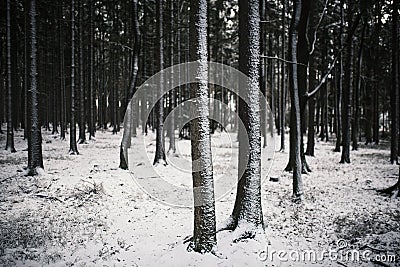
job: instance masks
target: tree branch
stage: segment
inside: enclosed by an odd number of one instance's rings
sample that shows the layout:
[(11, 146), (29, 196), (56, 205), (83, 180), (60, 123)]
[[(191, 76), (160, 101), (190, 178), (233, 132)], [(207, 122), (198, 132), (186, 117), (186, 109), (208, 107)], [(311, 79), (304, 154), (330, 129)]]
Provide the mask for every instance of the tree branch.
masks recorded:
[(262, 58), (273, 59), (281, 61), (286, 63), (300, 65), (308, 67), (306, 66), (308, 65), (301, 63), (289, 61), (281, 58), (276, 57), (276, 56), (274, 57), (262, 55), (259, 56)]
[(321, 81), (318, 85), (312, 92), (306, 93), (305, 97), (308, 99), (314, 95), (320, 90), (322, 86), (326, 81), (329, 75), (332, 71), (339, 57), (344, 49), (348, 44), (351, 40), (356, 30), (361, 19), (362, 13), (358, 13), (356, 18), (352, 27), (349, 32), (344, 44), (342, 46), (337, 53), (328, 71), (324, 76)]

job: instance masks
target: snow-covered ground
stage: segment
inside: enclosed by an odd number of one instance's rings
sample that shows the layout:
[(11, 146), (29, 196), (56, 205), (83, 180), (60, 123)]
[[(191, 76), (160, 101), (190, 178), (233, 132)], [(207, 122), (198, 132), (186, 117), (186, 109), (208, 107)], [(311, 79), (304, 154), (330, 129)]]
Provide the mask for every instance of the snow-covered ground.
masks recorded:
[[(0, 149), (0, 266), (13, 266), (186, 266), (373, 266), (377, 264), (391, 266), (400, 266), (400, 200), (378, 195), (374, 189), (388, 187), (397, 181), (399, 167), (389, 164), (389, 151), (386, 145), (366, 147), (362, 145), (359, 150), (351, 153), (352, 163), (345, 165), (339, 164), (340, 154), (332, 151), (333, 143), (316, 142), (316, 156), (307, 158), (313, 172), (303, 176), (305, 195), (304, 204), (294, 204), (291, 199), (291, 174), (282, 172), (288, 160), (288, 152), (273, 152), (272, 142), (263, 155), (263, 176), (262, 197), (266, 228), (265, 239), (233, 243), (231, 233), (226, 231), (217, 234), (219, 257), (188, 252), (183, 242), (193, 231), (193, 209), (184, 206), (189, 196), (171, 191), (167, 198), (156, 185), (159, 178), (177, 188), (187, 189), (191, 184), (190, 163), (190, 140), (177, 140), (177, 155), (168, 155), (168, 166), (158, 166), (154, 169), (159, 177), (138, 178), (138, 173), (119, 169), (119, 145), (122, 134), (114, 135), (109, 131), (96, 133), (96, 140), (78, 146), (80, 154), (76, 156), (68, 155), (69, 139), (61, 141), (58, 136), (43, 131), (43, 147), (45, 174), (37, 177), (23, 177), (23, 169), (27, 162), (26, 144), (20, 132), (15, 133), (16, 153), (11, 154), (4, 150)], [(237, 169), (234, 164), (237, 160), (237, 142), (234, 134), (216, 133), (213, 138), (213, 154), (215, 179), (235, 181)], [(216, 206), (217, 223), (223, 222), (231, 214), (236, 191), (222, 187)], [(149, 134), (145, 139), (150, 162), (154, 153), (155, 135)], [(142, 190), (143, 180), (148, 184), (155, 183), (155, 190), (150, 196)], [(136, 162), (133, 156), (128, 164), (139, 169), (147, 162)], [(5, 148), (5, 134), (0, 134), (0, 147)], [(396, 262), (387, 262), (391, 255), (397, 256)], [(129, 154), (135, 155), (135, 140)], [(270, 176), (279, 178), (279, 182), (269, 181)], [(369, 256), (370, 261), (363, 258)]]

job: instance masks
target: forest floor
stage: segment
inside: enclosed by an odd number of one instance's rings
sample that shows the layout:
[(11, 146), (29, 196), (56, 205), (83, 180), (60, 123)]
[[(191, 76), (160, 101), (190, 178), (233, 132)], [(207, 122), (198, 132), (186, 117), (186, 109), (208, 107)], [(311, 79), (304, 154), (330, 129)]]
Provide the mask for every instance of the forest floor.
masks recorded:
[[(109, 131), (97, 132), (95, 140), (77, 146), (81, 155), (68, 155), (69, 139), (63, 141), (57, 136), (43, 130), (43, 150), (45, 173), (36, 177), (27, 177), (22, 174), (27, 162), (26, 142), (22, 139), (23, 131), (15, 132), (15, 145), (17, 152), (11, 154), (5, 151), (5, 134), (0, 134), (0, 231), (0, 266), (268, 266), (400, 266), (400, 198), (394, 199), (377, 194), (375, 190), (389, 187), (398, 180), (398, 167), (390, 164), (388, 145), (370, 146), (361, 145), (359, 151), (351, 151), (352, 164), (339, 164), (340, 154), (333, 152), (334, 143), (320, 141), (316, 143), (315, 157), (307, 157), (312, 173), (303, 176), (305, 196), (302, 204), (293, 203), (291, 196), (291, 174), (282, 172), (288, 160), (288, 152), (277, 152), (273, 155), (263, 156), (265, 164), (273, 163), (270, 172), (263, 173), (262, 200), (266, 232), (266, 237), (232, 244), (232, 233), (226, 231), (217, 233), (219, 257), (188, 252), (184, 239), (191, 235), (193, 227), (193, 209), (181, 208), (161, 203), (142, 191), (132, 173), (118, 168), (121, 133), (114, 135)], [(228, 141), (237, 147), (237, 143), (217, 132), (213, 138), (214, 172), (236, 178), (234, 169), (224, 167), (226, 150), (233, 146), (223, 145)], [(216, 203), (217, 224), (227, 219), (233, 208), (236, 191), (232, 190)], [(191, 184), (190, 172), (183, 177), (175, 169), (177, 165), (157, 166), (157, 170), (172, 179), (174, 183)], [(180, 158), (190, 159), (190, 140), (180, 140), (176, 142), (181, 152)], [(154, 134), (149, 134), (146, 138), (151, 157), (155, 141)], [(270, 176), (279, 178), (278, 182), (269, 181)]]

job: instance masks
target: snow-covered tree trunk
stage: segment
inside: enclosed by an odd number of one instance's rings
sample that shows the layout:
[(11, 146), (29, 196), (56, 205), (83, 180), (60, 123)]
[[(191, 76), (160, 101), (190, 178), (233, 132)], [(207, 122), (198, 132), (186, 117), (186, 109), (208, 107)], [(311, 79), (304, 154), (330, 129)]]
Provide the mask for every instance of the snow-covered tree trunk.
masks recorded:
[[(157, 93), (158, 97), (162, 96), (156, 105), (156, 112), (155, 110), (156, 118), (156, 149), (154, 161), (154, 166), (160, 163), (165, 165), (166, 163), (165, 150), (164, 143), (163, 126), (164, 114), (163, 110), (164, 100), (163, 94), (164, 80), (163, 74), (161, 74), (159, 79), (159, 83)], [(163, 49), (164, 43), (163, 20), (163, 8), (164, 0), (156, 0), (156, 8), (157, 30), (157, 35), (159, 63), (159, 71), (162, 71), (164, 67), (164, 47)]]
[(28, 93), (29, 122), (28, 147), (28, 168), (27, 175), (34, 175), (38, 174), (38, 169), (43, 169), (42, 145), (41, 130), (41, 126), (39, 121), (38, 106), (37, 74), (37, 52), (36, 29), (36, 0), (30, 0), (30, 33), (31, 37), (30, 44), (31, 48), (30, 55), (30, 87)]
[(194, 119), (191, 123), (191, 132), (192, 175), (193, 181), (194, 207), (194, 233), (189, 247), (197, 252), (203, 253), (212, 252), (216, 244), (216, 231), (215, 208), (214, 189), (210, 132), (209, 125), (208, 72), (208, 64), (207, 60), (208, 56), (207, 45), (207, 0), (190, 1), (190, 60), (197, 62), (196, 83), (191, 84), (191, 94), (195, 99), (195, 106), (193, 111), (195, 115)]
[(13, 109), (12, 104), (12, 90), (13, 88), (12, 79), (11, 52), (11, 9), (10, 4), (11, 6), (11, 0), (7, 0), (7, 23), (6, 21), (7, 40), (7, 91), (6, 89), (7, 95), (7, 134), (6, 147), (5, 149), (11, 152), (16, 152), (14, 145), (13, 119), (13, 115), (12, 113)]
[(260, 106), (259, 102), (260, 96), (259, 70), (260, 60), (260, 25), (259, 0), (249, 0), (247, 1), (239, 1), (239, 31), (241, 34), (239, 38), (239, 70), (249, 77), (245, 81), (243, 78), (240, 82), (240, 94), (238, 110), (240, 119), (244, 125), (239, 124), (239, 178), (237, 192), (233, 213), (226, 223), (227, 224), (221, 226), (219, 230), (229, 229), (234, 230), (234, 240), (237, 241), (246, 238), (254, 238), (256, 235), (264, 232), (261, 199), (261, 133)]
[(75, 155), (79, 154), (77, 147), (76, 137), (75, 106), (75, 5), (74, 0), (71, 0), (71, 108), (70, 113), (71, 111), (70, 124), (70, 148), (69, 153)]
[[(175, 41), (174, 22), (174, 0), (170, 0), (170, 25), (171, 29), (170, 36), (171, 36), (170, 43), (170, 65), (173, 66), (174, 64), (174, 45)], [(177, 152), (176, 151), (175, 136), (175, 113), (173, 112), (170, 114), (171, 118), (169, 133), (169, 147), (168, 151), (170, 151), (173, 153)], [(170, 92), (170, 108), (174, 110), (175, 104), (175, 90), (171, 91)], [(172, 71), (170, 80), (173, 85), (174, 81), (173, 83), (174, 76), (174, 72)], [(179, 7), (179, 1), (178, 3), (178, 9)]]

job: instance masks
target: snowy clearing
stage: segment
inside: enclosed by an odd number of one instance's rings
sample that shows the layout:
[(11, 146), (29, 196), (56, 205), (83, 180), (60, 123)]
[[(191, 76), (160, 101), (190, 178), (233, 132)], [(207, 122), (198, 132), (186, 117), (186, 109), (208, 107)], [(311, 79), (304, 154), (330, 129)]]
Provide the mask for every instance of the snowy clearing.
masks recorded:
[[(5, 134), (0, 134), (0, 169), (0, 265), (5, 266), (307, 266), (383, 266), (400, 266), (400, 200), (378, 195), (375, 190), (393, 185), (398, 177), (398, 167), (390, 164), (387, 144), (364, 147), (351, 153), (352, 163), (345, 165), (339, 164), (340, 154), (332, 151), (334, 147), (333, 143), (316, 142), (316, 156), (307, 158), (313, 172), (304, 176), (305, 202), (297, 205), (291, 201), (291, 174), (282, 172), (288, 160), (288, 153), (276, 152), (269, 176), (264, 167), (262, 194), (264, 219), (267, 227), (265, 239), (233, 243), (231, 233), (227, 231), (217, 233), (219, 256), (198, 254), (186, 251), (187, 245), (182, 242), (193, 233), (193, 212), (191, 208), (179, 208), (159, 202), (140, 190), (133, 174), (118, 168), (121, 133), (114, 135), (109, 131), (96, 133), (96, 140), (78, 146), (79, 156), (68, 155), (68, 141), (60, 141), (59, 136), (43, 131), (43, 151), (45, 174), (35, 177), (23, 177), (23, 169), (27, 163), (26, 143), (22, 138), (24, 132), (18, 131), (15, 140), (16, 153), (11, 154), (5, 150)], [(178, 166), (186, 168), (190, 154), (190, 140), (178, 140), (179, 157), (172, 156), (169, 165), (155, 167), (169, 183), (179, 186), (190, 186), (191, 174)], [(236, 148), (238, 143), (217, 132), (213, 137), (214, 170), (216, 179), (227, 175), (236, 180), (236, 170), (226, 166), (230, 160), (236, 162), (237, 154), (231, 154), (231, 147)], [(227, 219), (232, 211), (236, 193), (234, 189), (216, 203), (217, 225)], [(301, 261), (294, 259), (308, 250), (314, 251), (319, 259), (324, 250), (338, 251), (336, 258), (323, 255), (323, 259)], [(363, 259), (359, 262), (345, 259), (342, 254), (353, 251), (370, 252), (370, 260)], [(151, 133), (146, 138), (151, 162), (155, 136)], [(272, 252), (282, 250), (291, 253), (279, 258)], [(387, 260), (392, 254), (396, 257), (395, 263)], [(268, 155), (263, 155), (264, 164), (268, 165)], [(270, 176), (279, 178), (278, 182), (269, 181)]]

